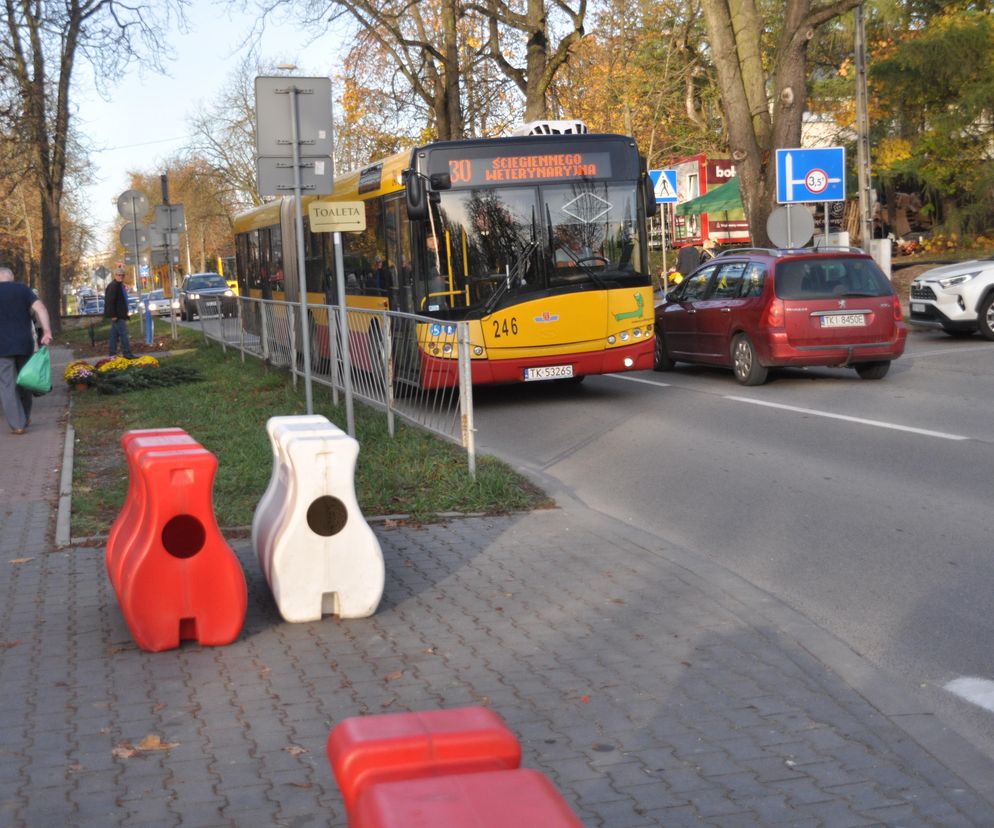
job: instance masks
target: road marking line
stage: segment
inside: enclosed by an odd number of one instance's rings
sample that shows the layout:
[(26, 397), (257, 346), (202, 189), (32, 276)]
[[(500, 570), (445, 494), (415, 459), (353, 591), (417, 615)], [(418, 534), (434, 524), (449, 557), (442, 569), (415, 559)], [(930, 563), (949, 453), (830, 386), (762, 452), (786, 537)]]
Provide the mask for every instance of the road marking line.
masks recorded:
[(732, 395), (725, 395), (726, 399), (775, 408), (793, 412), (850, 422), (944, 439), (958, 441), (970, 440), (965, 436), (917, 428), (874, 420), (827, 412)]
[(994, 713), (994, 681), (986, 679), (971, 677), (960, 677), (949, 682), (945, 685), (945, 689), (976, 705)]
[(940, 350), (917, 352), (906, 352), (906, 355), (912, 359), (923, 357), (938, 356), (944, 356), (946, 355), (955, 356), (961, 353), (975, 351), (991, 351), (991, 345), (985, 345), (983, 346), (964, 347), (958, 348), (952, 348)]
[(671, 387), (671, 384), (662, 382), (653, 381), (621, 374), (614, 373), (606, 375), (619, 379), (645, 384), (647, 384), (658, 387)]

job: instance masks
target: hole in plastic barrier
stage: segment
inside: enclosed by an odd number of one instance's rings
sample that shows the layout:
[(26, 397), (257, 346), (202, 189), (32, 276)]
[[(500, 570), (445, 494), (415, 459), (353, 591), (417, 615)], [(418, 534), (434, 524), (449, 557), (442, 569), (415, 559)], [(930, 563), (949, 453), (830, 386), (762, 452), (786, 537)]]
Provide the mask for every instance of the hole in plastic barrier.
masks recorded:
[(324, 495), (313, 501), (307, 511), (307, 522), (312, 531), (319, 535), (326, 537), (332, 536), (343, 530), (348, 518), (348, 514), (344, 503), (337, 498), (329, 495)]
[(189, 515), (177, 515), (168, 521), (162, 529), (162, 543), (167, 552), (174, 557), (181, 559), (191, 558), (203, 548), (206, 538), (204, 526), (196, 517)]

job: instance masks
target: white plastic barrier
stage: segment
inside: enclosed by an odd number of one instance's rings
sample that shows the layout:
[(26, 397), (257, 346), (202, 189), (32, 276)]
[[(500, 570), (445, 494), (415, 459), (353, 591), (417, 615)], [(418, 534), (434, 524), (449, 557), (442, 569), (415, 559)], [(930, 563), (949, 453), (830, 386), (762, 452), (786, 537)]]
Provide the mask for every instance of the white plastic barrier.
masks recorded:
[(383, 556), (377, 539), (363, 517), (355, 495), (354, 475), (359, 443), (332, 424), (308, 423), (279, 423), (269, 432), (274, 444), (274, 478), (267, 491), (265, 517), (259, 517), (256, 552), (281, 614), (289, 623), (319, 620), (323, 614), (335, 614), (343, 618), (365, 617), (374, 613), (382, 596), (385, 578)]
[(270, 481), (254, 512), (250, 539), (268, 583), (269, 575), (266, 562), (270, 556), (264, 551), (271, 547), (274, 532), (278, 525), (284, 506), (289, 479), (284, 444), (286, 438), (291, 432), (304, 433), (327, 430), (336, 427), (323, 415), (274, 416), (268, 419), (266, 429), (271, 443), (273, 462)]

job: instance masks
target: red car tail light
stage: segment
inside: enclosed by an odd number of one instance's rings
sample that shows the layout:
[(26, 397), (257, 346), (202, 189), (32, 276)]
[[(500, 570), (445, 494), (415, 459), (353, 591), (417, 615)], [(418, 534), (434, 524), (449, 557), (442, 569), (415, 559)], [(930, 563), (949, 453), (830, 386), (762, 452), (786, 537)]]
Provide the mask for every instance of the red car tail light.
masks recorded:
[(899, 298), (896, 294), (892, 296), (892, 301), (894, 317), (894, 321), (902, 321), (903, 317), (901, 303)]
[(769, 329), (782, 329), (784, 326), (785, 313), (783, 300), (779, 298), (773, 298), (768, 305), (764, 325)]

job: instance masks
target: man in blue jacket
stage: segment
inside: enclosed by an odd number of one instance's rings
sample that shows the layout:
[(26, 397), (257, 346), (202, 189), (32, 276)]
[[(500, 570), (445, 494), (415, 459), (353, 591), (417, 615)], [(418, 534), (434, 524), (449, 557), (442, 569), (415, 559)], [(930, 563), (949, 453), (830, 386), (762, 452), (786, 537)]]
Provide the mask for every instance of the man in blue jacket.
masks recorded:
[(111, 320), (111, 328), (109, 340), (109, 357), (116, 357), (118, 341), (120, 339), (122, 354), (127, 359), (136, 359), (131, 351), (127, 323), (129, 314), (127, 292), (124, 282), (124, 268), (119, 264), (114, 273), (112, 281), (108, 284), (105, 292), (104, 317)]
[(12, 432), (19, 435), (24, 434), (30, 419), (33, 396), (31, 392), (16, 385), (17, 374), (35, 351), (32, 312), (36, 315), (42, 330), (41, 345), (49, 345), (52, 339), (49, 315), (45, 306), (30, 287), (24, 284), (15, 282), (13, 273), (8, 267), (0, 267), (0, 404)]

